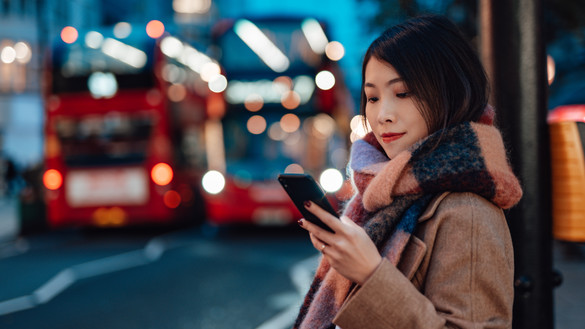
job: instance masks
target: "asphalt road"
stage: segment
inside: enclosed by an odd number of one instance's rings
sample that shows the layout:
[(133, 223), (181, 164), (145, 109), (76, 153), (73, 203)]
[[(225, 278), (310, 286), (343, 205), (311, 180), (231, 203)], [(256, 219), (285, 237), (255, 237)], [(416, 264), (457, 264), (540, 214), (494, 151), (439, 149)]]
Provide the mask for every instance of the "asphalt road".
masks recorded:
[(289, 328), (313, 273), (317, 255), (304, 232), (296, 227), (280, 228), (232, 228), (217, 231), (209, 229), (186, 229), (173, 231), (135, 230), (86, 232), (77, 230), (50, 232), (24, 237), (0, 247), (0, 328), (88, 328), (181, 328), (255, 328), (268, 329)]

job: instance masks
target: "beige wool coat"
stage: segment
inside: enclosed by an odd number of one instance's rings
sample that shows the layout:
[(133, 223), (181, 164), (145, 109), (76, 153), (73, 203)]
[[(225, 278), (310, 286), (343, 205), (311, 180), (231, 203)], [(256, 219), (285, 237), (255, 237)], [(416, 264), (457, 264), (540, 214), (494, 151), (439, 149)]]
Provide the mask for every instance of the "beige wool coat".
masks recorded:
[(418, 226), (406, 248), (397, 268), (385, 258), (363, 285), (352, 290), (333, 321), (341, 329), (382, 329), (485, 328), (512, 328), (513, 285), (514, 265), (512, 241), (503, 212), (499, 207), (473, 193), (454, 193), (446, 192), (435, 198), (420, 217)]

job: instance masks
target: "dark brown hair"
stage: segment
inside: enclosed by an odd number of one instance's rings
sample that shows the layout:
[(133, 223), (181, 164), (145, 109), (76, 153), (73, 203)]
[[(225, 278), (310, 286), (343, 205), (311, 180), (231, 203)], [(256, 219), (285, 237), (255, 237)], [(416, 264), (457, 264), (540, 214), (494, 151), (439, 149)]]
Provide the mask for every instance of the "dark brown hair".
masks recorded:
[(364, 92), (365, 72), (366, 65), (372, 57), (391, 65), (401, 77), (409, 91), (413, 95), (430, 134), (443, 128), (467, 121), (478, 121), (487, 105), (489, 89), (485, 71), (476, 53), (457, 27), (445, 17), (436, 15), (427, 15), (408, 20), (388, 29), (371, 44), (365, 55), (362, 68), (361, 113), (365, 118), (366, 97)]

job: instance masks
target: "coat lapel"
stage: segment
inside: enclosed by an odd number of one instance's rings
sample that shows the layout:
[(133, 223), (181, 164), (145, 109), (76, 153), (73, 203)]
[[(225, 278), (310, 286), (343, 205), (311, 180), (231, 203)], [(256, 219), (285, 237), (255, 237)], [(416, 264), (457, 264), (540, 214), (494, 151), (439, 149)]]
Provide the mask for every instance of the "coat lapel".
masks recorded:
[[(428, 247), (421, 239), (417, 237), (416, 232), (411, 237), (405, 248), (397, 267), (403, 274), (419, 288), (419, 283), (415, 282), (416, 280), (415, 275), (427, 252)], [(435, 213), (440, 203), (450, 192), (445, 192), (434, 198), (427, 207), (419, 219), (419, 223), (430, 219)]]

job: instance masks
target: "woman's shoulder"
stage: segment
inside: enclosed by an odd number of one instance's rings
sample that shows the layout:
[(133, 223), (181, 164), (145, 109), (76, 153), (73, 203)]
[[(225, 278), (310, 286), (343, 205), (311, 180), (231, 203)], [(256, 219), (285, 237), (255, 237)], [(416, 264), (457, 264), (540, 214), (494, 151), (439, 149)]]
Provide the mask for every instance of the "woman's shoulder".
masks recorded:
[(443, 199), (440, 204), (441, 208), (465, 208), (469, 210), (478, 209), (489, 211), (494, 211), (499, 213), (503, 213), (502, 209), (498, 206), (492, 202), (477, 194), (472, 192), (448, 192)]
[[(471, 255), (472, 251), (483, 250), (499, 250), (508, 266), (513, 266), (512, 243), (509, 228), (503, 210), (495, 204), (476, 194), (465, 192), (449, 192), (435, 198), (429, 207), (434, 207), (433, 211), (426, 214), (427, 218), (420, 223), (415, 234), (426, 246), (431, 254), (434, 250), (450, 250), (454, 253), (446, 252), (452, 257), (458, 250), (460, 257), (464, 255), (464, 250), (469, 250)], [(485, 257), (476, 255), (471, 258)], [(453, 251), (451, 246), (457, 246)]]
[(423, 226), (451, 226), (461, 228), (473, 226), (478, 230), (483, 226), (502, 229), (507, 229), (507, 225), (503, 210), (493, 203), (477, 194), (469, 192), (446, 192), (434, 198), (429, 205), (420, 218), (418, 222), (426, 222)]
[(445, 192), (434, 197), (430, 202), (426, 209), (421, 216), (421, 221), (427, 220), (438, 212), (454, 212), (464, 211), (468, 213), (471, 211), (478, 210), (504, 214), (501, 208), (488, 200), (477, 194), (472, 192)]

